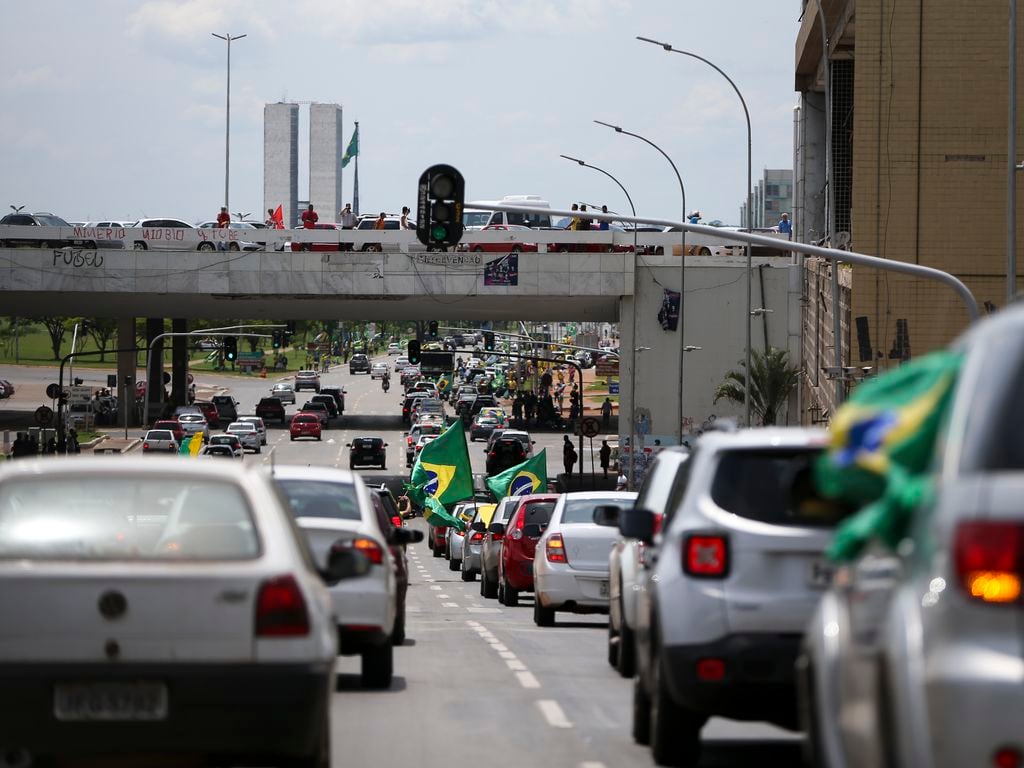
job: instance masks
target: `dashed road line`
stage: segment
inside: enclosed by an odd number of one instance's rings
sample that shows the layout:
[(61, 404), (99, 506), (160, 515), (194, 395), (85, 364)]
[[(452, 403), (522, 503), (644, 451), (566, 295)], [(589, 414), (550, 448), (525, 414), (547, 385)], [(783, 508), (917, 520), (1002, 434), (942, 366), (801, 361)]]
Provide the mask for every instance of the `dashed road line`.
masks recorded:
[(541, 687), (539, 682), (535, 676), (529, 671), (520, 671), (515, 673), (519, 682), (522, 687), (528, 689), (537, 689)]
[(457, 603), (451, 602), (444, 602), (446, 603), (442, 603), (442, 607), (451, 608), (457, 608), (459, 607)]
[(528, 671), (526, 666), (520, 660), (516, 659), (506, 659), (505, 662), (509, 669), (513, 671)]
[(573, 724), (568, 719), (557, 701), (553, 700), (538, 700), (536, 703), (546, 721), (551, 727), (560, 728), (572, 728)]

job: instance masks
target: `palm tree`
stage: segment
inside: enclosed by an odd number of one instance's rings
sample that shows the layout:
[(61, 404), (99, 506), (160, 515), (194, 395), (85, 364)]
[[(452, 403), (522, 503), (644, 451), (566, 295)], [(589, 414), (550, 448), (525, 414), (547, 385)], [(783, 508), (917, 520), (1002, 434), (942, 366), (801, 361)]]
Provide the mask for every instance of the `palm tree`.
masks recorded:
[[(798, 383), (800, 373), (800, 369), (789, 364), (788, 351), (770, 346), (765, 352), (751, 351), (751, 370), (750, 389), (752, 401), (751, 408), (763, 426), (775, 425), (778, 412), (787, 401)], [(740, 362), (744, 369), (728, 371), (725, 380), (716, 388), (714, 402), (724, 399), (743, 404), (746, 379), (745, 362)]]

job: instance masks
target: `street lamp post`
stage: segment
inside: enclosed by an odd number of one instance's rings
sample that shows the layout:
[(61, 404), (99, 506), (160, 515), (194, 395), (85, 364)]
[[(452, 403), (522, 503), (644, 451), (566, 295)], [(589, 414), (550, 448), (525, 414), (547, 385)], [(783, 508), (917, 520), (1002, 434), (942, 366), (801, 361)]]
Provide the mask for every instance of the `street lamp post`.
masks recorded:
[[(666, 51), (676, 53), (696, 59), (710, 66), (726, 79), (741, 101), (746, 121), (747, 131), (747, 177), (746, 181), (747, 199), (747, 223), (749, 230), (753, 231), (752, 166), (752, 136), (750, 116), (745, 100), (735, 83), (724, 71), (708, 59), (693, 53), (675, 48), (670, 44), (639, 36), (638, 40), (660, 46)], [(749, 428), (751, 415), (750, 396), (751, 346), (751, 320), (749, 314), (752, 301), (752, 255), (751, 246), (748, 242), (745, 249), (747, 266), (746, 279), (746, 305), (745, 318), (746, 328), (744, 393), (745, 415), (745, 424)]]
[(231, 56), (231, 43), (247, 36), (246, 34), (233, 36), (228, 33), (222, 35), (215, 33), (210, 33), (215, 37), (227, 42), (227, 47), (226, 102), (226, 130), (225, 153), (225, 189), (223, 206), (229, 207), (229, 167), (230, 145), (230, 78)]
[[(685, 292), (685, 269), (686, 263), (685, 228), (683, 228), (681, 237), (680, 296), (680, 302), (678, 322), (680, 338), (679, 373), (680, 390), (679, 394), (678, 433), (679, 444), (682, 444), (683, 432), (683, 398), (684, 386), (683, 379), (684, 365), (682, 348), (684, 344)], [(598, 120), (593, 120), (598, 124), (612, 129), (618, 133), (624, 134), (639, 139), (654, 148), (668, 161), (676, 176), (680, 188), (682, 201), (681, 220), (686, 221), (686, 197), (684, 184), (676, 166), (667, 153), (647, 138), (625, 130), (619, 126), (614, 125)], [(634, 307), (637, 301), (636, 290), (636, 284), (634, 281)], [(630, 414), (631, 421), (634, 414)]]
[(20, 213), (20, 211), (24, 209), (25, 205), (18, 206), (10, 205), (9, 207), (13, 210), (15, 214)]
[[(629, 472), (627, 476), (627, 490), (634, 490), (635, 425), (634, 412), (634, 406), (636, 395), (636, 373), (638, 332), (637, 327), (638, 318), (637, 307), (637, 225), (634, 223), (633, 282), (632, 321), (632, 340), (633, 351), (631, 357), (630, 386), (630, 411), (627, 416), (629, 423), (630, 449), (629, 460)], [(636, 210), (630, 195), (624, 186), (612, 174), (601, 168), (589, 164), (577, 158), (562, 154), (560, 156), (581, 166), (593, 169), (605, 175), (617, 184), (627, 198), (634, 218), (636, 217)], [(619, 414), (621, 434), (622, 410), (620, 406)]]

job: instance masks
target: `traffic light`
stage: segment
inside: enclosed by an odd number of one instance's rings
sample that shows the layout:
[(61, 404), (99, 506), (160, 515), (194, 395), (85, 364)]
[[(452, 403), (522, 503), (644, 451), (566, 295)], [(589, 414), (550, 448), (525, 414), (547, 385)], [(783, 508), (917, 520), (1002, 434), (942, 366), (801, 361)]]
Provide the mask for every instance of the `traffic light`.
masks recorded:
[(408, 343), (407, 354), (410, 364), (417, 365), (421, 362), (421, 349), (420, 342), (416, 340), (410, 340)]
[(280, 349), (282, 345), (283, 331), (279, 329), (272, 331), (272, 347), (275, 349)]
[(493, 332), (489, 331), (485, 331), (483, 334), (484, 338), (484, 346), (485, 350), (489, 351), (493, 351), (495, 348), (495, 337)]
[(224, 356), (227, 361), (235, 361), (237, 357), (237, 338), (228, 336), (224, 338)]
[(439, 323), (436, 321), (429, 321), (429, 332), (431, 336), (436, 338), (438, 335)]
[(437, 247), (448, 247), (458, 244), (462, 236), (463, 228), (462, 219), (464, 200), (464, 178), (458, 170), (446, 164), (430, 166), (420, 177), (417, 198), (418, 202), (417, 215), (417, 237), (423, 245)]

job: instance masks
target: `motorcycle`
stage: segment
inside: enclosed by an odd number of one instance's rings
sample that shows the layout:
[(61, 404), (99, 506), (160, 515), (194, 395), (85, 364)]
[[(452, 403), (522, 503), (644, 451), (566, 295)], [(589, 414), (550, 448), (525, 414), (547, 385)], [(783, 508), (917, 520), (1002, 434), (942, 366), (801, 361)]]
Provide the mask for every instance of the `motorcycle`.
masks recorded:
[(382, 380), (382, 388), (385, 393), (389, 392), (390, 385), (390, 381), (388, 377), (384, 377)]

